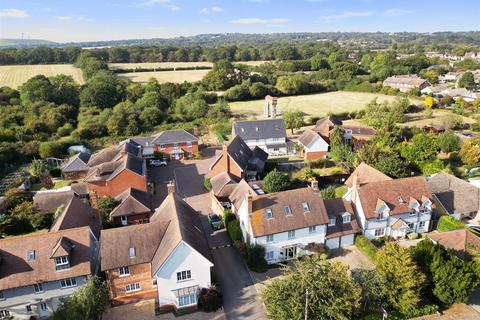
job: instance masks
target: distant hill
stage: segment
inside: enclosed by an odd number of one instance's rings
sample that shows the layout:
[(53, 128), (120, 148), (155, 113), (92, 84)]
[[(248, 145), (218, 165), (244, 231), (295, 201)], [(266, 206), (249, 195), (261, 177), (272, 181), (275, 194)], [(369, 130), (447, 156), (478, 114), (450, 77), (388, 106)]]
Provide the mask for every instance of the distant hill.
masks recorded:
[(37, 39), (0, 39), (0, 48), (16, 47), (19, 48), (31, 47), (46, 46), (55, 46), (59, 44), (57, 43), (52, 41)]

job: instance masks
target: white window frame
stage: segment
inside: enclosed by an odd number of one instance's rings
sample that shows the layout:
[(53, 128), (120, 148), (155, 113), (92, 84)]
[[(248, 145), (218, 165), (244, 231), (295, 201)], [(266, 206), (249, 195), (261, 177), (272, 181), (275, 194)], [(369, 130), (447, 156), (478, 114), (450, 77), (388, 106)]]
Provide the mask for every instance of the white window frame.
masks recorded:
[[(386, 232), (386, 228), (377, 228), (376, 230), (375, 228), (374, 236), (376, 237), (380, 237), (385, 236)], [(379, 231), (378, 235), (377, 232), (377, 231)]]
[(268, 251), (267, 253), (266, 251), (265, 258), (267, 260), (273, 260), (274, 258), (274, 251)]
[(157, 284), (158, 286), (157, 282), (157, 278), (153, 278), (155, 279), (152, 279), (152, 286), (153, 288), (157, 288)]
[(5, 317), (10, 317), (11, 314), (10, 314), (9, 310), (3, 309), (5, 310), (0, 310), (0, 318)]
[(286, 205), (288, 206), (284, 206), (283, 209), (286, 216), (291, 216), (292, 214), (292, 212), (290, 206)]
[(289, 230), (287, 234), (289, 240), (290, 239), (294, 239), (295, 237), (295, 230)]
[(140, 283), (137, 282), (137, 283), (126, 284), (125, 287), (125, 292), (128, 293), (134, 292), (141, 291)]
[(192, 147), (192, 145), (193, 145), (191, 141), (187, 141), (186, 143), (186, 147)]
[(165, 149), (165, 144), (160, 144), (159, 147), (161, 149)]
[(344, 213), (342, 216), (342, 220), (343, 224), (350, 223), (351, 221), (351, 214), (347, 213)]
[(415, 228), (415, 223), (411, 222), (408, 222), (406, 223), (410, 231), (411, 230)]
[(268, 235), (266, 235), (266, 241), (267, 243), (271, 243), (274, 242), (274, 235), (272, 234)]
[(192, 270), (184, 270), (176, 273), (177, 277), (177, 282), (181, 282), (190, 280), (191, 278), (192, 280), (191, 271)]
[(310, 212), (310, 210), (309, 206), (307, 202), (303, 202), (302, 205), (302, 206), (304, 213), (306, 213)]
[(123, 215), (121, 217), (120, 216), (121, 224), (125, 226), (126, 225), (128, 224), (128, 220), (127, 216)]
[(41, 302), (40, 305), (40, 309), (43, 311), (47, 311), (48, 309), (48, 307), (46, 303), (45, 302)]
[(316, 231), (316, 226), (309, 226), (309, 233), (311, 234), (312, 233), (316, 233), (317, 229)]
[(426, 221), (420, 221), (418, 227), (418, 229), (422, 229), (425, 228), (426, 224)]
[(34, 291), (36, 294), (41, 293), (43, 293), (44, 292), (43, 287), (44, 286), (40, 283), (37, 283), (33, 285)]
[(62, 289), (69, 288), (77, 286), (76, 278), (72, 278), (74, 277), (70, 278), (67, 278), (60, 280), (61, 287)]
[(134, 258), (136, 255), (136, 251), (135, 247), (130, 247), (129, 250), (129, 256), (130, 258)]
[(28, 313), (32, 312), (32, 306), (31, 305), (27, 305), (25, 306)]
[(268, 208), (265, 211), (266, 218), (268, 219), (272, 219), (273, 217), (273, 213), (272, 209)]
[(55, 259), (56, 272), (57, 271), (68, 269), (70, 268), (69, 257), (67, 256), (59, 256), (61, 257), (57, 257), (53, 258)]
[(194, 293), (190, 293), (185, 295), (179, 296), (177, 298), (177, 305), (180, 307), (184, 307), (192, 305), (197, 304), (197, 295)]
[(128, 266), (124, 266), (119, 268), (119, 276), (122, 277), (129, 276), (130, 274), (129, 268)]
[(35, 250), (29, 250), (27, 253), (27, 261), (34, 261), (36, 257), (36, 255)]
[(328, 222), (328, 226), (335, 226), (336, 224), (336, 218), (329, 218)]

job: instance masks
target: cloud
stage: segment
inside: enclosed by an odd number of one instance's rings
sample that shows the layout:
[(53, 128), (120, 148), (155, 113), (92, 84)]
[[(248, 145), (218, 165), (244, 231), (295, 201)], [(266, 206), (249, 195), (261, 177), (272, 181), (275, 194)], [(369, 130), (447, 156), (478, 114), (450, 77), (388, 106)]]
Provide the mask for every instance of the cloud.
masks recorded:
[(1, 9), (0, 12), (0, 16), (3, 17), (22, 18), (26, 18), (30, 16), (26, 13), (26, 11), (18, 9)]
[(160, 4), (165, 4), (170, 2), (170, 0), (148, 0), (139, 4), (139, 6), (148, 6), (148, 7)]
[(250, 18), (242, 18), (229, 21), (233, 24), (246, 25), (256, 25), (263, 24), (261, 25), (269, 24), (276, 25), (285, 24), (289, 22), (290, 21), (289, 19), (279, 18), (270, 19)]
[(168, 8), (172, 11), (177, 11), (181, 10), (181, 7), (180, 7), (176, 5), (167, 5)]
[(55, 16), (55, 18), (62, 21), (66, 21), (73, 20), (83, 22), (89, 22), (93, 21), (93, 19), (83, 16)]
[(223, 12), (223, 9), (219, 6), (213, 6), (209, 8), (207, 7), (205, 7), (200, 10), (200, 13), (206, 15), (212, 13), (218, 13)]
[(392, 8), (387, 10), (383, 13), (387, 16), (401, 16), (411, 14), (413, 13), (413, 11), (404, 9)]
[(68, 16), (55, 16), (56, 19), (61, 20), (70, 20), (74, 17)]
[(350, 18), (361, 17), (368, 17), (373, 15), (373, 11), (347, 11), (345, 12), (322, 16), (321, 19), (326, 22), (337, 21), (346, 19)]
[(213, 6), (212, 8), (211, 6), (211, 10), (214, 12), (222, 12), (223, 10), (221, 7), (217, 6)]

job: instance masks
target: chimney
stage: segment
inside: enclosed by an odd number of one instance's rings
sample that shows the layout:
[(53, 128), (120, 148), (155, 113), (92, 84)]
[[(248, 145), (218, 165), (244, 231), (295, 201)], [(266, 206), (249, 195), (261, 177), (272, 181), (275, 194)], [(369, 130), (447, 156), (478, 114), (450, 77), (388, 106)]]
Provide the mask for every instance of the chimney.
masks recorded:
[(175, 193), (176, 189), (175, 183), (173, 180), (171, 181), (167, 184), (167, 192), (168, 194)]
[(312, 190), (317, 191), (319, 191), (319, 187), (318, 182), (316, 179), (313, 179), (311, 182), (311, 186)]
[(355, 204), (357, 200), (358, 195), (359, 183), (358, 179), (359, 180), (357, 175), (355, 175), (352, 180), (352, 184), (351, 199), (352, 203)]
[(253, 206), (253, 199), (251, 194), (249, 193), (247, 193), (247, 206), (249, 215), (251, 212), (252, 214)]

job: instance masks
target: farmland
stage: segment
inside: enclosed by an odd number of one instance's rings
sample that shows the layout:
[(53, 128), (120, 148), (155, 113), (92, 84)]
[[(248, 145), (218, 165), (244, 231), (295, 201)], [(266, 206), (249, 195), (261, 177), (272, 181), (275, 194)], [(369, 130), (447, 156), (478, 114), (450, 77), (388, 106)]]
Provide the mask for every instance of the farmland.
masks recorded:
[[(200, 62), (158, 62), (136, 63), (108, 63), (109, 68), (113, 70), (124, 69), (131, 69), (140, 68), (144, 69), (161, 68), (181, 68), (204, 67), (213, 67), (213, 63), (205, 61)], [(235, 62), (248, 65), (253, 66), (259, 65), (265, 63), (265, 61), (240, 61), (242, 62)]]
[[(317, 94), (284, 97), (278, 98), (278, 108), (280, 112), (290, 109), (297, 109), (303, 112), (305, 115), (323, 117), (330, 113), (340, 113), (351, 112), (359, 110), (376, 97), (379, 102), (396, 100), (397, 97), (371, 93), (339, 91)], [(238, 114), (244, 116), (261, 116), (263, 112), (264, 99), (251, 101), (233, 102), (229, 104), (231, 109), (234, 114)]]
[(118, 74), (119, 77), (129, 79), (134, 82), (147, 82), (151, 78), (155, 78), (161, 83), (169, 82), (178, 83), (182, 83), (185, 81), (189, 82), (193, 82), (200, 81), (207, 74), (209, 70), (181, 70), (179, 71), (169, 71), (147, 72), (135, 72)]
[(64, 74), (72, 76), (75, 81), (83, 85), (83, 79), (81, 70), (70, 64), (52, 64), (50, 65), (14, 65), (0, 66), (0, 86), (8, 86), (14, 88), (16, 88), (31, 78), (37, 75), (53, 76), (60, 74)]

